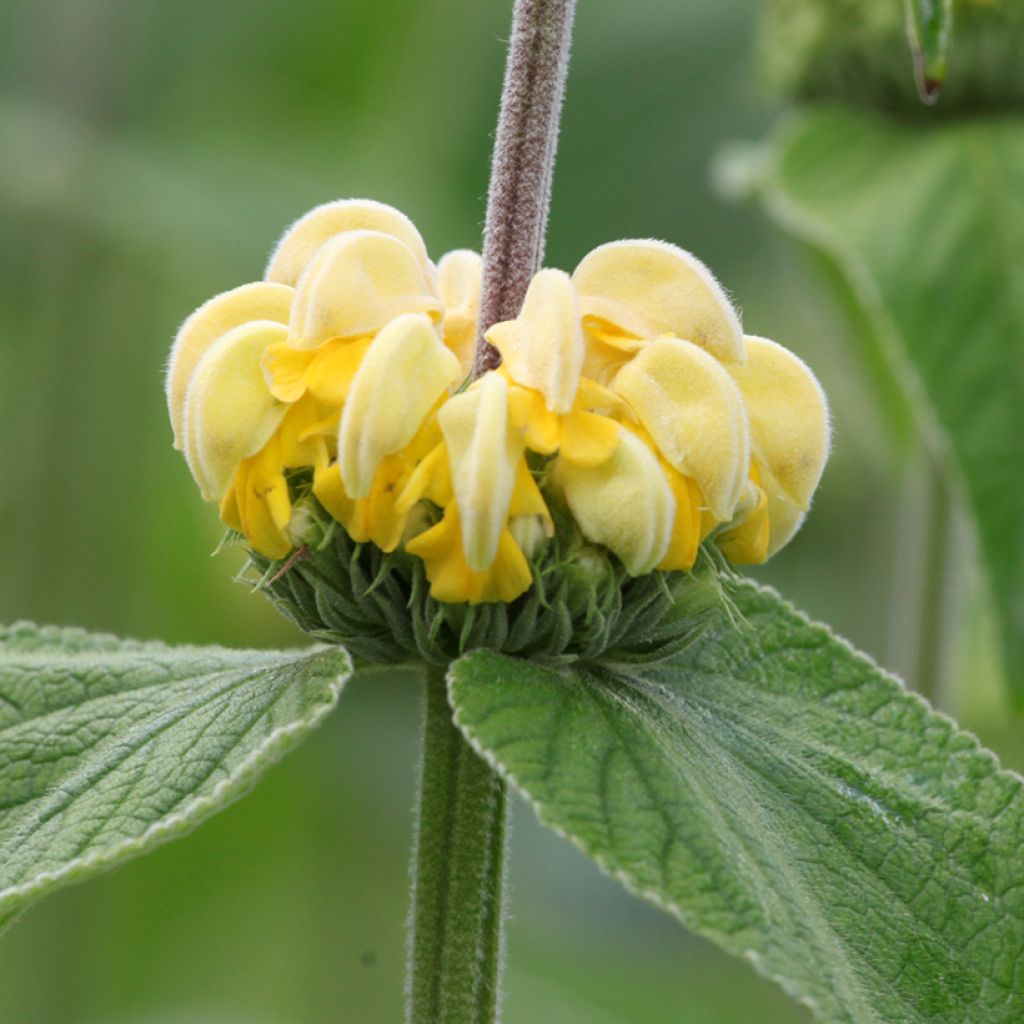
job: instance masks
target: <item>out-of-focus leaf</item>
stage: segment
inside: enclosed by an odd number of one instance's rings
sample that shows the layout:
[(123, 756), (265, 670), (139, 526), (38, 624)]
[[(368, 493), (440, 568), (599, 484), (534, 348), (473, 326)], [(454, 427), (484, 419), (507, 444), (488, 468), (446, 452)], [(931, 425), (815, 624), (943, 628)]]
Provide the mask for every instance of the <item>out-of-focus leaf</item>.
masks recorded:
[(331, 710), (352, 668), (348, 656), (340, 647), (315, 652), (235, 651), (213, 647), (171, 647), (158, 643), (142, 643), (70, 629), (19, 624), (0, 628), (0, 930), (27, 903), (60, 886), (91, 876), (187, 831), (246, 792), (266, 768), (300, 740)]
[(556, 671), (481, 649), (464, 656), (450, 669), (450, 696), (459, 726), (476, 749), (531, 801), (542, 821), (574, 842), (609, 873), (734, 954), (746, 957), (825, 1021), (852, 1024), (959, 1024), (964, 1021), (1015, 1024), (1024, 1018), (1024, 784), (968, 735), (823, 627), (811, 623), (770, 591), (743, 583), (734, 594), (748, 625), (737, 625), (723, 613), (693, 646), (669, 662), (633, 672), (594, 665)]
[(1024, 446), (1024, 120), (978, 120), (917, 127), (866, 114), (831, 109), (802, 115), (778, 139), (759, 191), (766, 209), (786, 229), (829, 256), (842, 270), (873, 325), (878, 340), (920, 411), (922, 420), (962, 482), (976, 523), (983, 559), (999, 611), (1006, 672), (1018, 702), (1024, 702)]

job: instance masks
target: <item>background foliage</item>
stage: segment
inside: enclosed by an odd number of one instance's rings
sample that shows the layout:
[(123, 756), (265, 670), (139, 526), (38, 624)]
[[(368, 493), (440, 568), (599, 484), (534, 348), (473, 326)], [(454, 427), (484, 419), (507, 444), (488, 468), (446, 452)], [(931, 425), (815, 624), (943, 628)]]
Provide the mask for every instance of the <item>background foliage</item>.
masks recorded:
[[(7, 0), (0, 9), (0, 464), (6, 481), (0, 493), (0, 622), (23, 616), (146, 638), (259, 646), (299, 641), (263, 602), (230, 581), (238, 555), (208, 557), (221, 533), (170, 445), (159, 373), (177, 323), (209, 294), (258, 276), (272, 241), (290, 219), (325, 198), (366, 195), (396, 204), (416, 220), (434, 252), (478, 242), (509, 5), (458, 0), (308, 0), (170, 4), (167, 0)], [(811, 362), (832, 398), (837, 445), (812, 518), (787, 554), (758, 574), (888, 666), (916, 677), (921, 660), (919, 592), (928, 590), (926, 520), (935, 478), (895, 388), (854, 344), (858, 330), (821, 292), (821, 269), (787, 242), (753, 205), (726, 204), (713, 193), (710, 157), (734, 139), (763, 139), (783, 108), (754, 70), (755, 1), (706, 5), (648, 0), (641, 7), (591, 0), (580, 13), (556, 182), (548, 261), (569, 268), (594, 244), (620, 236), (661, 236), (698, 252), (742, 304), (748, 330), (781, 340)], [(0, 986), (8, 1019), (41, 1024), (281, 1024), (398, 1019), (418, 699), (410, 677), (377, 675), (352, 682), (338, 713), (248, 798), (194, 835), (89, 886), (56, 894), (0, 940)], [(512, 855), (514, 902), (507, 1022), (794, 1022), (808, 1019), (769, 984), (628, 896), (519, 808)], [(954, 508), (942, 649), (947, 667), (932, 695), (1021, 769), (1021, 730), (1006, 715), (991, 617), (981, 598), (962, 514)], [(952, 683), (969, 662), (971, 690)]]

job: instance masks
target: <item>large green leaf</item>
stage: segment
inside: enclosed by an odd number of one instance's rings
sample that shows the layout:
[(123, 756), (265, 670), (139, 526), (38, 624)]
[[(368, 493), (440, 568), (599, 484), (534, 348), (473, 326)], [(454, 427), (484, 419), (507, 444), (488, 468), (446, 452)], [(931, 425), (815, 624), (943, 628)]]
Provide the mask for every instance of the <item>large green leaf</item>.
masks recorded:
[(637, 674), (595, 665), (557, 671), (484, 650), (469, 653), (453, 665), (448, 680), (457, 722), (471, 743), (533, 804), (543, 822), (570, 839), (611, 874), (723, 948), (747, 959), (830, 1022), (884, 1024), (1020, 1024), (1024, 1011), (1024, 780), (999, 768), (994, 756), (824, 627), (811, 623), (769, 590), (742, 583), (734, 595), (748, 624), (736, 625), (724, 613), (682, 656)]
[(1024, 455), (1024, 122), (1020, 119), (952, 121), (914, 125), (851, 111), (828, 110), (802, 115), (776, 140), (761, 191), (767, 209), (789, 230), (822, 251), (838, 264), (859, 298), (892, 365), (919, 408), (965, 487), (1000, 616), (1006, 671), (1018, 699), (1024, 701)]
[(97, 873), (188, 830), (244, 793), (266, 767), (299, 741), (332, 709), (352, 667), (346, 653), (338, 648), (314, 652), (236, 651), (212, 647), (171, 647), (158, 643), (142, 643), (70, 629), (19, 624), (0, 628), (0, 931), (25, 904), (53, 889)]

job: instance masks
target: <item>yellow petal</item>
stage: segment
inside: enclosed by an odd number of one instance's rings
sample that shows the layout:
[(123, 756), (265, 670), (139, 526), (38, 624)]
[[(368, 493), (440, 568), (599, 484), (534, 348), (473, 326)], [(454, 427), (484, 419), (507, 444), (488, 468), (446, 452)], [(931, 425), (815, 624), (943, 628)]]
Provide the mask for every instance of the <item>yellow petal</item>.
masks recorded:
[(506, 523), (519, 460), (523, 450), (523, 441), (510, 422), (508, 412), (508, 386), (503, 376), (492, 371), (486, 374), (469, 390), (450, 399), (439, 410), (438, 419), (447, 447), (454, 491), (460, 515), (466, 559), (470, 568), (478, 572), (488, 569), (496, 558), (500, 539)]
[(718, 535), (716, 542), (729, 560), (735, 564), (760, 564), (767, 559), (771, 533), (767, 498), (763, 489), (757, 488), (757, 501), (753, 507), (746, 515), (741, 523)]
[(612, 457), (598, 467), (581, 467), (559, 457), (555, 463), (555, 477), (564, 490), (569, 507), (583, 534), (593, 542), (606, 546), (621, 560), (629, 573), (635, 576), (651, 571), (664, 557), (670, 542), (676, 507), (674, 498), (656, 455), (633, 433), (620, 427), (620, 440)]
[(545, 532), (550, 536), (553, 532), (553, 522), (545, 501), (524, 457), (521, 455), (517, 468), (516, 480), (510, 502), (509, 517), (539, 517), (544, 523)]
[(712, 513), (720, 521), (730, 521), (748, 475), (749, 459), (748, 427), (740, 391), (720, 363), (698, 346), (678, 339), (660, 339), (647, 345), (617, 374), (612, 388), (627, 400), (669, 465), (696, 481)]
[(335, 339), (317, 349), (306, 374), (306, 385), (310, 394), (326, 406), (337, 409), (345, 403), (355, 378), (373, 339), (368, 337), (349, 339)]
[(382, 459), (410, 445), (428, 415), (449, 386), (462, 377), (462, 371), (454, 354), (441, 343), (426, 316), (409, 314), (395, 318), (373, 340), (355, 376), (342, 414), (338, 438), (338, 460), (343, 481), (349, 494), (356, 498), (367, 497)]
[(519, 433), (527, 447), (541, 454), (553, 454), (558, 448), (561, 429), (559, 417), (548, 409), (541, 394), (531, 388), (512, 386), (508, 390), (509, 416), (514, 427)]
[(573, 276), (584, 318), (600, 330), (611, 327), (612, 332), (642, 339), (671, 334), (697, 344), (723, 362), (743, 361), (743, 338), (738, 316), (723, 290), (705, 265), (688, 252), (667, 243), (648, 240), (625, 240), (603, 245), (589, 253), (579, 265)]
[(215, 296), (190, 315), (178, 332), (171, 351), (166, 376), (166, 395), (174, 433), (174, 447), (183, 450), (185, 426), (184, 415), (185, 395), (189, 381), (203, 355), (216, 341), (230, 330), (248, 321), (265, 320), (288, 324), (293, 291), (284, 285), (258, 282), (245, 285)]
[(527, 590), (532, 583), (532, 575), (525, 557), (508, 529), (502, 529), (496, 548), (496, 554), (487, 570), (474, 571), (465, 558), (462, 541), (463, 532), (457, 507), (453, 502), (439, 522), (407, 543), (406, 550), (422, 559), (431, 585), (431, 595), (436, 600), (448, 603), (510, 602)]
[(324, 408), (308, 395), (289, 408), (277, 432), (277, 456), (281, 466), (289, 468), (310, 467), (319, 468), (327, 463), (327, 443), (320, 429), (325, 419)]
[(480, 255), (469, 250), (455, 250), (442, 256), (437, 266), (438, 291), (444, 309), (443, 330), (444, 342), (456, 355), (464, 371), (468, 373), (474, 362), (482, 277), (482, 261)]
[(701, 511), (702, 497), (696, 483), (664, 463), (662, 467), (676, 502), (676, 507), (669, 546), (657, 568), (666, 571), (689, 571), (694, 564), (702, 537), (702, 515)]
[(767, 499), (767, 517), (770, 528), (767, 550), (762, 561), (770, 557), (787, 544), (799, 530), (806, 515), (806, 510), (795, 504), (778, 485), (774, 476), (763, 469), (761, 487)]
[(820, 479), (829, 452), (829, 421), (826, 397), (814, 374), (800, 359), (779, 344), (764, 338), (747, 337), (748, 360), (744, 365), (727, 367), (743, 396), (749, 418), (751, 450), (763, 470), (774, 477), (781, 492), (797, 507), (806, 510)]
[(284, 342), (268, 345), (262, 356), (262, 364), (267, 385), (272, 395), (281, 402), (292, 403), (300, 399), (305, 392), (308, 371), (316, 354), (315, 350), (296, 349)]
[(266, 280), (294, 286), (320, 247), (335, 235), (358, 230), (369, 230), (393, 236), (405, 244), (417, 259), (427, 280), (433, 281), (433, 271), (422, 238), (412, 222), (396, 208), (375, 201), (354, 199), (333, 201), (314, 208), (294, 223), (284, 234), (271, 257), (265, 276)]
[(285, 337), (287, 332), (283, 325), (267, 321), (254, 321), (235, 328), (224, 335), (205, 353), (192, 376), (186, 395), (186, 413), (185, 448), (186, 458), (205, 500), (219, 500), (228, 488), (240, 462), (263, 448), (285, 415), (286, 407), (270, 394), (262, 372), (261, 359), (264, 349)]
[(275, 435), (261, 451), (243, 462), (234, 485), (238, 516), (244, 533), (253, 549), (267, 557), (274, 559), (284, 558), (293, 547), (285, 532), (290, 521), (292, 509), (286, 481), (282, 471), (278, 442)]
[(612, 456), (619, 441), (620, 434), (619, 425), (614, 421), (606, 417), (583, 411), (575, 411), (562, 418), (560, 444), (560, 453), (562, 457), (578, 465), (585, 466), (598, 466)]
[(400, 514), (408, 514), (414, 505), (421, 500), (426, 499), (443, 508), (451, 503), (453, 496), (450, 471), (445, 444), (438, 445), (418, 463), (406, 482), (398, 498), (396, 506)]
[(297, 348), (314, 348), (333, 338), (349, 338), (374, 334), (395, 317), (404, 313), (428, 313), (434, 322), (440, 319), (441, 307), (433, 286), (412, 251), (396, 237), (378, 232), (360, 230), (346, 232), (327, 241), (318, 250), (296, 286), (290, 322), (290, 343)]
[(496, 324), (484, 335), (501, 353), (504, 368), (513, 381), (536, 390), (542, 394), (549, 409), (562, 414), (571, 409), (576, 396), (583, 362), (584, 347), (579, 306), (571, 279), (561, 270), (543, 269), (534, 276), (527, 291), (520, 313), (516, 319)]

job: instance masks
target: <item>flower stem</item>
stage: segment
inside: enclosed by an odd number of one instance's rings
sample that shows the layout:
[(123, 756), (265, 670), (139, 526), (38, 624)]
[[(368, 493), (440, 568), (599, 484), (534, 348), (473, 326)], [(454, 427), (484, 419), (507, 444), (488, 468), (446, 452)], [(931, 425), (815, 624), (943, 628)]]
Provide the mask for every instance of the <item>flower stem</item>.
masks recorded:
[(477, 377), (500, 364), (500, 355), (482, 336), (496, 322), (516, 317), (530, 281), (543, 259), (551, 186), (576, 0), (516, 0), (493, 157), (483, 244), (483, 284), (474, 373)]
[(502, 963), (504, 872), (508, 814), (506, 785), (467, 743), (452, 721), (444, 671), (430, 668), (426, 681), (423, 755), (412, 871), (412, 902), (409, 927), (406, 1024), (492, 1024), (499, 1010)]

